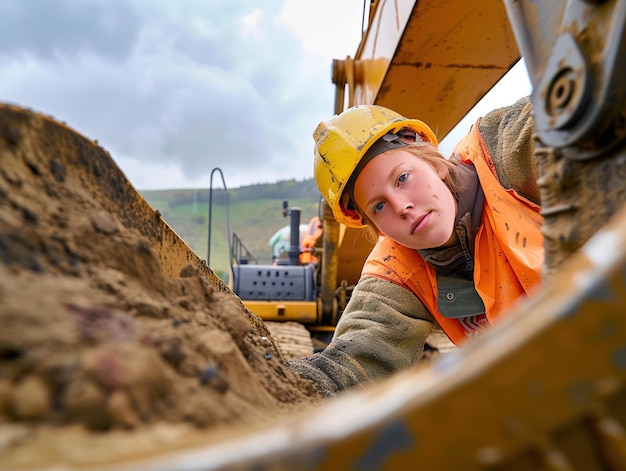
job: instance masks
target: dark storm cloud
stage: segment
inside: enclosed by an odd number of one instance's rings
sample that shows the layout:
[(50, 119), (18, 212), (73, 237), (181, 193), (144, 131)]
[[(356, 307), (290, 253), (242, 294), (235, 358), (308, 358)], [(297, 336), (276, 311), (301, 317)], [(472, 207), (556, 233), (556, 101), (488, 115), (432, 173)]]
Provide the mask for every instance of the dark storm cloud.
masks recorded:
[[(332, 106), (329, 61), (303, 63), (298, 38), (276, 18), (282, 3), (275, 1), (125, 0), (0, 0), (0, 99), (36, 109), (66, 122), (80, 132), (99, 141), (117, 160), (142, 164), (177, 165), (190, 182), (206, 177), (214, 166), (221, 166), (233, 181), (273, 181), (290, 176), (307, 177), (312, 175), (311, 132), (321, 116), (327, 115)], [(144, 187), (163, 187), (163, 183), (153, 185), (142, 173), (140, 185)]]

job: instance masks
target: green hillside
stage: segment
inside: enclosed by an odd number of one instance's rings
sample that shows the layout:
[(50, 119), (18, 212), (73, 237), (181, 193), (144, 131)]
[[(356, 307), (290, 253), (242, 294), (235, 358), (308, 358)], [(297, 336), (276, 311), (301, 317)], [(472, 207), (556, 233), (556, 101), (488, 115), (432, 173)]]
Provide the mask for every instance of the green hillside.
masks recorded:
[[(227, 199), (228, 203), (231, 234), (235, 233), (260, 264), (271, 264), (271, 252), (268, 240), (280, 229), (290, 223), (290, 217), (283, 217), (283, 201), (287, 200), (290, 208), (301, 208), (301, 223), (306, 223), (313, 217), (318, 215), (319, 195), (313, 179), (299, 181), (291, 180), (270, 184), (261, 184), (227, 190), (227, 196), (223, 190), (213, 191), (212, 202), (211, 247), (210, 266), (222, 279), (227, 279), (228, 266)], [(151, 190), (140, 192), (153, 208), (159, 210), (163, 218), (200, 258), (207, 259), (209, 215), (209, 190)]]

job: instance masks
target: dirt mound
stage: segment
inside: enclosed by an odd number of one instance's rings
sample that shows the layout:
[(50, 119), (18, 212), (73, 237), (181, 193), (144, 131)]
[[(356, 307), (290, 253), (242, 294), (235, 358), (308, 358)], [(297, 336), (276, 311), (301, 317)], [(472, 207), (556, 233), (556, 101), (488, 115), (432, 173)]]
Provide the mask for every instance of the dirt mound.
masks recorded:
[(0, 377), (0, 463), (8, 467), (66, 465), (102, 461), (161, 450), (201, 435), (217, 437), (235, 426), (254, 425), (310, 406), (321, 400), (312, 385), (286, 370), (283, 358), (264, 323), (248, 311), (140, 197), (102, 148), (55, 121), (15, 107), (0, 107)]

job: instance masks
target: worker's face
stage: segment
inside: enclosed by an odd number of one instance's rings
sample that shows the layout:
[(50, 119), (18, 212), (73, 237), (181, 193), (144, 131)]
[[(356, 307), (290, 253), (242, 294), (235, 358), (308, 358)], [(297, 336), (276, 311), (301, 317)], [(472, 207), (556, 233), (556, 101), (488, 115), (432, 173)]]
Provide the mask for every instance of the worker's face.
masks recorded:
[(372, 159), (363, 169), (356, 179), (354, 187), (354, 198), (357, 205), (381, 232), (399, 243), (410, 248), (419, 249), (434, 248), (447, 245), (454, 240), (453, 233), (457, 208), (454, 196), (444, 181), (448, 171), (443, 165), (439, 171), (415, 155), (401, 148), (388, 151)]

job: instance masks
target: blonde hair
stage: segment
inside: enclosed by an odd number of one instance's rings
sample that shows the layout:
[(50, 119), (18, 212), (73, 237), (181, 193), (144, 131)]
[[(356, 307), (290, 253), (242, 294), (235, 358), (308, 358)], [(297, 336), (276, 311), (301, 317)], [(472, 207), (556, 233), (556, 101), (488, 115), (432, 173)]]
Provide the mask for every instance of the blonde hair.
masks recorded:
[[(438, 151), (437, 147), (428, 142), (415, 142), (402, 147), (402, 149), (421, 159), (436, 171), (442, 169), (446, 171), (446, 175), (443, 181), (453, 194), (456, 195), (464, 189), (460, 179), (458, 166), (461, 162), (455, 158), (447, 159)], [(366, 227), (365, 229), (368, 240), (375, 243), (382, 234), (375, 225), (364, 213), (358, 206), (353, 196), (354, 184), (348, 189), (350, 197), (352, 203), (361, 216)], [(356, 174), (354, 179), (356, 181)]]

